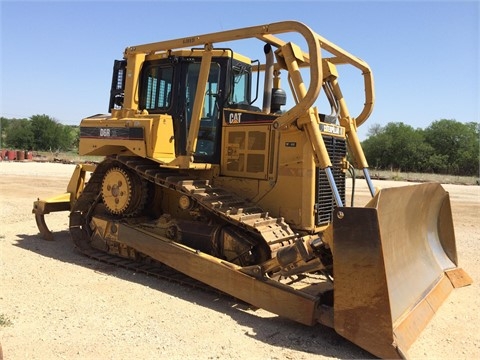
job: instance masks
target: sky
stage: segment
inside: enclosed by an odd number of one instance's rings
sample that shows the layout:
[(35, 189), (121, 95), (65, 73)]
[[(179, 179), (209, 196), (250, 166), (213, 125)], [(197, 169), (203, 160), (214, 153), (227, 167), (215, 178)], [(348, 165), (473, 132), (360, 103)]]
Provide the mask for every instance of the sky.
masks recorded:
[[(297, 1), (291, 0), (221, 1), (11, 1), (0, 0), (0, 116), (8, 118), (28, 118), (37, 114), (46, 114), (63, 124), (78, 125), (82, 118), (101, 113), (107, 113), (113, 61), (122, 58), (124, 49), (129, 46), (287, 20), (295, 20), (305, 23), (320, 35), (367, 62), (374, 73), (376, 104), (368, 121), (358, 129), (361, 140), (367, 136), (369, 128), (375, 124), (383, 126), (391, 122), (402, 122), (415, 128), (426, 128), (434, 121), (442, 119), (454, 119), (461, 122), (480, 122), (479, 112), (480, 102), (479, 82), (480, 74), (480, 1)], [(344, 79), (341, 72), (339, 82), (353, 117), (360, 112), (364, 99), (361, 74), (347, 71)], [(318, 109), (322, 113), (329, 113), (331, 109)], [(237, 51), (252, 50), (240, 47)]]

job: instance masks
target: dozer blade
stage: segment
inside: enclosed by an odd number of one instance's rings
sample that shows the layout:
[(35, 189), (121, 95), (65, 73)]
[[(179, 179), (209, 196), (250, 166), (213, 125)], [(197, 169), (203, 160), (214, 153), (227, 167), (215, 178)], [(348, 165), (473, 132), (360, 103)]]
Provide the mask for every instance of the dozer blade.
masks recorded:
[(404, 358), (408, 349), (449, 294), (453, 288), (468, 285), (473, 281), (458, 265), (449, 195), (440, 184), (429, 183), (381, 190), (364, 208), (340, 208), (335, 211), (333, 224), (334, 232), (333, 252), (334, 262), (334, 327), (339, 334), (375, 355), (384, 358)]

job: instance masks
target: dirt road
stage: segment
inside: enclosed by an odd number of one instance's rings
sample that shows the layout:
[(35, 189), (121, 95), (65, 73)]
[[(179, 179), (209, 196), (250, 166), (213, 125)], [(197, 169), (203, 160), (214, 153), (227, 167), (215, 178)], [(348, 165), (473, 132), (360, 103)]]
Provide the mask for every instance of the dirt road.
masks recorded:
[[(66, 212), (47, 215), (47, 222), (55, 234), (55, 241), (49, 242), (40, 239), (31, 211), (32, 203), (37, 197), (44, 198), (64, 191), (73, 169), (73, 165), (0, 162), (0, 339), (5, 359), (260, 359), (289, 359), (370, 358), (369, 354), (340, 337), (331, 329), (319, 325), (311, 328), (294, 323), (262, 310), (254, 311), (225, 298), (213, 294), (160, 280), (93, 261), (75, 252), (67, 231), (68, 217)], [(446, 185), (451, 196), (460, 264), (475, 279), (473, 285), (453, 292), (409, 351), (412, 359), (480, 359), (480, 275), (479, 271), (480, 217), (480, 187)], [(367, 190), (358, 184), (357, 205), (363, 204), (367, 198)], [(396, 186), (400, 183), (374, 181), (374, 185), (382, 187)]]

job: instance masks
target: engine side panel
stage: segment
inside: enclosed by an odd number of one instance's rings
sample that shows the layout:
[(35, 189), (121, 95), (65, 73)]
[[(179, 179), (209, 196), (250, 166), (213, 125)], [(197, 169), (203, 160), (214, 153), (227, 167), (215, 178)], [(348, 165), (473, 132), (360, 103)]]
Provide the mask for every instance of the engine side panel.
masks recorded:
[(128, 117), (120, 119), (105, 116), (93, 117), (85, 119), (81, 122), (80, 129), (79, 155), (92, 155), (105, 156), (122, 153), (123, 154), (133, 154), (142, 157), (147, 157), (162, 162), (167, 162), (172, 161), (175, 157), (173, 124), (171, 115), (150, 115), (147, 119), (146, 117), (130, 118)]

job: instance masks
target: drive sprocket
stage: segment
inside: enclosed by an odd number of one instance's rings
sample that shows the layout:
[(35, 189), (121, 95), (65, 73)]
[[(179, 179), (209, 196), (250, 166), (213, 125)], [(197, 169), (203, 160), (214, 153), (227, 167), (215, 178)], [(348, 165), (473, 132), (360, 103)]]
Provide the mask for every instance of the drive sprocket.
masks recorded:
[(102, 183), (102, 196), (103, 202), (107, 210), (114, 215), (133, 216), (138, 214), (142, 211), (146, 201), (148, 191), (146, 183), (136, 174), (128, 170), (118, 166), (116, 166), (109, 169), (105, 174)]

